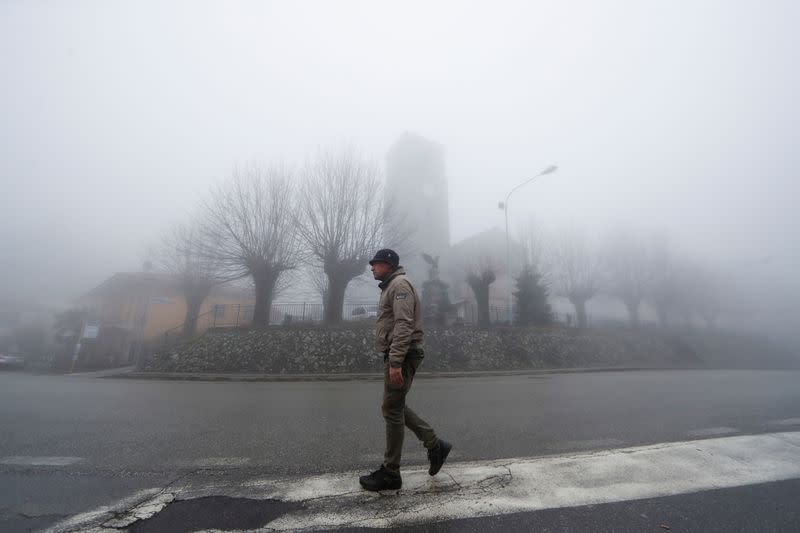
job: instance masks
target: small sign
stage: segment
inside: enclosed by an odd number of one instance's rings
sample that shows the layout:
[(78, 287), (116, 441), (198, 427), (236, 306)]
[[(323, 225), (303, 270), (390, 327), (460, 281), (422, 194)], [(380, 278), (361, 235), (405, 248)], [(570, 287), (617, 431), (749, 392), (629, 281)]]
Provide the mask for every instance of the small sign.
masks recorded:
[(97, 339), (99, 332), (99, 325), (86, 325), (83, 334), (82, 339)]

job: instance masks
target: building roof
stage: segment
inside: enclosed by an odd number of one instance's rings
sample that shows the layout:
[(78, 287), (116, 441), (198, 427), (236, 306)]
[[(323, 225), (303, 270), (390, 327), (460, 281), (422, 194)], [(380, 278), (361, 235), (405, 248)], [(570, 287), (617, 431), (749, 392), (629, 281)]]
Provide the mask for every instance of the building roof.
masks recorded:
[[(498, 227), (493, 227), (470, 236), (452, 245), (448, 251), (448, 255), (453, 256), (467, 255), (474, 256), (485, 256), (495, 258), (501, 258), (505, 263), (506, 241), (506, 236), (505, 231)], [(509, 245), (512, 255), (519, 254), (524, 251), (524, 247), (512, 237), (509, 241)]]
[(407, 156), (407, 152), (411, 151), (416, 154), (423, 152), (434, 151), (441, 155), (444, 149), (444, 145), (426, 138), (414, 132), (406, 131), (390, 146), (387, 152), (387, 157), (390, 159), (398, 155)]
[[(81, 299), (135, 291), (167, 291), (175, 293), (180, 291), (180, 277), (176, 275), (162, 272), (119, 272), (114, 274), (99, 285), (86, 293)], [(218, 284), (212, 288), (211, 295), (241, 297), (253, 291), (250, 288), (231, 283)]]
[(145, 288), (152, 289), (175, 290), (177, 286), (177, 280), (176, 276), (170, 274), (158, 272), (119, 272), (114, 274), (96, 287), (87, 292), (83, 297), (93, 297), (122, 292), (130, 290), (140, 290)]

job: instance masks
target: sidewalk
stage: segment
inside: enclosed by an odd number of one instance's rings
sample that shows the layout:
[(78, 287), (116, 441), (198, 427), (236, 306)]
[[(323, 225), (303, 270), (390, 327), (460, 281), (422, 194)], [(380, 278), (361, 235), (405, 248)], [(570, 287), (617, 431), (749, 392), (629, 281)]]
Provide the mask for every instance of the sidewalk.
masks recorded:
[[(243, 382), (290, 382), (313, 381), (383, 381), (383, 373), (340, 373), (318, 374), (268, 374), (246, 373), (194, 373), (172, 372), (147, 372), (137, 371), (132, 368), (127, 368), (94, 373), (94, 377), (106, 378), (168, 380), (179, 381), (220, 381)], [(541, 369), (486, 371), (459, 371), (441, 372), (435, 371), (419, 372), (414, 379), (452, 378), (508, 376), (542, 375), (572, 373), (611, 372), (652, 370), (656, 368), (632, 367), (588, 367), (584, 368), (563, 368)]]
[(136, 366), (129, 366), (127, 367), (123, 367), (110, 369), (90, 371), (80, 371), (64, 374), (68, 376), (101, 378), (104, 377), (115, 377), (136, 371)]

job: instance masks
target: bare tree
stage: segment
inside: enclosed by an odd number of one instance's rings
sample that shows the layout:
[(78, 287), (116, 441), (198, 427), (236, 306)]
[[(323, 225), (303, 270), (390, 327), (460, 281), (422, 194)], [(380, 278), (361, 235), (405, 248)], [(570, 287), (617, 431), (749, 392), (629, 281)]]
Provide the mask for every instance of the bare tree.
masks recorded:
[(676, 309), (678, 301), (678, 296), (680, 289), (677, 263), (668, 240), (663, 234), (656, 234), (651, 237), (651, 258), (652, 278), (648, 292), (648, 296), (655, 309), (661, 327), (667, 327)]
[(490, 322), (489, 293), (490, 287), (497, 279), (496, 274), (497, 269), (489, 258), (484, 258), (478, 263), (467, 269), (466, 280), (472, 290), (476, 300), (478, 315), (477, 320), (478, 326), (485, 327), (489, 326)]
[(549, 245), (548, 252), (548, 259), (549, 269), (557, 292), (568, 298), (575, 308), (578, 326), (587, 327), (586, 302), (592, 298), (597, 292), (599, 287), (599, 263), (597, 255), (583, 233), (573, 230), (564, 232)]
[(201, 307), (214, 286), (228, 280), (218, 258), (208, 253), (208, 246), (204, 240), (198, 224), (179, 223), (164, 235), (160, 244), (152, 253), (152, 258), (158, 267), (172, 276), (183, 294), (186, 304), (186, 311), (183, 329), (183, 334), (188, 336), (195, 333)]
[(681, 319), (688, 328), (693, 325), (695, 314), (714, 316), (711, 321), (714, 322), (718, 313), (718, 296), (710, 273), (705, 269), (684, 255), (677, 254), (663, 235), (657, 235), (652, 239), (653, 279), (649, 292), (649, 298), (655, 308), (661, 327), (676, 326)]
[(378, 166), (360, 156), (352, 149), (344, 149), (336, 152), (330, 150), (320, 152), (317, 157), (307, 163), (301, 187), (297, 226), (302, 239), (321, 268), (324, 279), (316, 279), (315, 284), (323, 295), (325, 324), (336, 324), (341, 322), (345, 292), (351, 281), (365, 272), (367, 264), (373, 253), (386, 242), (397, 242), (397, 237), (386, 221), (391, 220), (386, 211), (392, 209), (391, 204), (387, 204)]
[(654, 276), (653, 261), (653, 255), (645, 240), (635, 232), (626, 227), (620, 226), (611, 232), (607, 237), (605, 246), (602, 252), (602, 261), (604, 284), (609, 294), (621, 300), (627, 309), (631, 326), (638, 327), (640, 322), (639, 311), (642, 302), (651, 288)]
[(708, 269), (700, 268), (697, 273), (694, 295), (695, 297), (695, 307), (696, 311), (704, 321), (708, 329), (713, 329), (717, 327), (717, 323), (726, 305), (725, 298), (730, 299), (732, 290), (723, 278)]
[(717, 321), (722, 312), (724, 294), (730, 291), (725, 291), (719, 273), (693, 260), (682, 258), (681, 262), (676, 262), (673, 267), (670, 286), (672, 293), (669, 298), (671, 305), (670, 309), (677, 317), (681, 318), (685, 327), (693, 327), (696, 318), (702, 319), (709, 329), (716, 327)]
[(255, 306), (252, 320), (255, 327), (268, 325), (271, 307), (279, 280), (283, 274), (297, 267), (301, 258), (301, 249), (295, 225), (294, 196), (290, 172), (282, 167), (276, 166), (265, 169), (253, 164), (243, 171), (237, 169), (229, 182), (214, 189), (210, 198), (204, 205), (204, 218), (203, 233), (208, 245), (208, 253), (223, 265), (225, 273), (233, 278), (251, 276), (255, 289)]

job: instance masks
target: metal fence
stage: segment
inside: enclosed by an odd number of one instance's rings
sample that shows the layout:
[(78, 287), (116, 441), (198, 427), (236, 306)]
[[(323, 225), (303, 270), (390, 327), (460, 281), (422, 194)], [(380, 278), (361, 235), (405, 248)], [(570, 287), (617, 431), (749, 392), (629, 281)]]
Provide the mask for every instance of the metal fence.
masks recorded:
[[(278, 303), (272, 305), (268, 325), (312, 324), (318, 324), (324, 321), (324, 305), (320, 303)], [(198, 319), (198, 329), (250, 326), (252, 322), (254, 305), (232, 305), (217, 305)], [(373, 303), (350, 303), (343, 304), (342, 320), (346, 322), (371, 321), (377, 317), (377, 305)], [(478, 321), (477, 305), (461, 305), (456, 308), (455, 313), (457, 322), (466, 325), (475, 325)], [(513, 317), (511, 309), (501, 306), (489, 306), (489, 322), (494, 325), (510, 324)]]
[[(254, 305), (245, 305), (232, 304), (214, 306), (211, 310), (199, 316), (197, 323), (197, 332), (201, 333), (212, 328), (231, 328), (248, 327), (252, 325)], [(323, 323), (323, 303), (278, 303), (271, 306), (269, 325), (276, 326), (298, 324), (314, 325)], [(377, 303), (356, 303), (348, 302), (343, 305), (343, 321), (350, 323), (362, 322), (366, 324), (374, 323), (377, 315)], [(452, 327), (477, 327), (478, 317), (477, 306), (473, 303), (462, 303), (455, 306)], [(183, 333), (184, 323), (164, 332), (160, 338), (151, 340), (148, 351), (164, 350), (187, 339)], [(489, 320), (491, 326), (504, 326), (512, 324), (513, 313), (511, 308), (500, 306), (489, 306)], [(569, 314), (556, 313), (554, 317), (557, 325), (568, 327), (576, 325)]]
[[(227, 328), (248, 327), (253, 323), (254, 305), (229, 304), (227, 305), (216, 305), (206, 312), (198, 316), (196, 328), (199, 333), (212, 328)], [(324, 307), (322, 303), (279, 303), (271, 305), (269, 325), (313, 324), (319, 324), (323, 322), (324, 314)], [(373, 302), (367, 303), (350, 302), (343, 305), (343, 320), (347, 322), (374, 321), (377, 315), (377, 304)], [(168, 346), (184, 339), (184, 324), (180, 324), (165, 331), (157, 342), (164, 346)]]
[[(501, 306), (489, 306), (489, 323), (493, 325), (506, 325), (510, 324), (513, 318), (513, 314), (510, 308)], [(462, 305), (457, 307), (457, 318), (459, 322), (465, 325), (477, 325), (478, 321), (478, 312), (477, 305), (472, 304), (468, 305)]]
[[(252, 324), (254, 305), (228, 304), (230, 305), (216, 305), (209, 311), (198, 317), (197, 330), (201, 332), (211, 328), (228, 328), (247, 327)], [(304, 324), (312, 325), (323, 323), (324, 307), (322, 303), (275, 303), (270, 308), (269, 325), (277, 326), (281, 325)], [(343, 305), (342, 321), (353, 323), (362, 322), (368, 323), (375, 321), (377, 314), (377, 303), (349, 302)], [(477, 306), (473, 303), (462, 304), (455, 306), (455, 325), (468, 326), (475, 326), (478, 322)], [(506, 306), (489, 306), (489, 324), (499, 326), (513, 324), (513, 310)], [(183, 324), (164, 332), (161, 340), (165, 346), (183, 339)], [(555, 322), (569, 325), (570, 321), (558, 315)]]
[[(322, 323), (324, 316), (324, 306), (320, 303), (278, 303), (271, 306), (268, 325), (313, 324)], [(233, 304), (231, 305), (216, 305), (203, 317), (206, 322), (197, 324), (201, 327), (212, 328), (237, 327), (248, 326), (253, 322), (254, 305), (245, 305)], [(344, 303), (342, 317), (344, 321), (357, 321), (374, 319), (377, 315), (377, 305), (373, 303)]]

